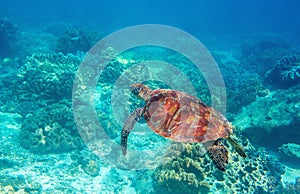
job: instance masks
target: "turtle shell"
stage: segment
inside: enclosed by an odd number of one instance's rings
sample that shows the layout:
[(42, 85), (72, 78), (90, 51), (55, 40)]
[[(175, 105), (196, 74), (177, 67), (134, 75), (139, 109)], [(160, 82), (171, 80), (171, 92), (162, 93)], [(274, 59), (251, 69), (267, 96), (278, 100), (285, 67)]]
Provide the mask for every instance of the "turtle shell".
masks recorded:
[(172, 90), (161, 89), (157, 90), (153, 90), (150, 95), (150, 99), (146, 103), (144, 111), (144, 117), (148, 125), (157, 133), (167, 138), (180, 142), (205, 142), (228, 137), (231, 132), (232, 134), (232, 126), (223, 115), (196, 98), (185, 93)]

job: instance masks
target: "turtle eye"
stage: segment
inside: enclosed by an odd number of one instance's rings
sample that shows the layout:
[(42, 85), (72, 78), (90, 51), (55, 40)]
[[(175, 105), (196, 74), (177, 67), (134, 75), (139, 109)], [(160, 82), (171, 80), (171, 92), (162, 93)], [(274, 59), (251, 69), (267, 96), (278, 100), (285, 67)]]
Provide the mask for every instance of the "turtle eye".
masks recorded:
[(140, 92), (140, 88), (139, 87), (131, 86), (130, 88), (131, 92), (135, 95), (138, 95)]

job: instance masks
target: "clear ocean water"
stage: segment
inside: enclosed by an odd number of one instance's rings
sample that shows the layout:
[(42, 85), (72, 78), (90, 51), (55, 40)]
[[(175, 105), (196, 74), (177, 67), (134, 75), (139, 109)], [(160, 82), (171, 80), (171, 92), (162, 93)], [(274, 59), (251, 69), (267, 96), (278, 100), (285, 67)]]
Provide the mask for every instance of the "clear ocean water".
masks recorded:
[(101, 1), (92, 0), (82, 1), (48, 1), (0, 0), (0, 193), (121, 193), (173, 193), (183, 194), (194, 193), (274, 193), (295, 194), (300, 193), (300, 18), (299, 12), (300, 4), (299, 0), (249, 1), (228, 0), (196, 1), (144, 1)]

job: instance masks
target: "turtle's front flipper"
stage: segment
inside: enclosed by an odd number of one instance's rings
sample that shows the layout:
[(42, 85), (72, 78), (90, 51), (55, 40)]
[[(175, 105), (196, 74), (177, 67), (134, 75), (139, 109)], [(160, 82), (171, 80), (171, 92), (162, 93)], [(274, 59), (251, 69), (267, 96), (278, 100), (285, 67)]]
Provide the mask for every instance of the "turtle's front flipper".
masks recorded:
[(237, 151), (239, 155), (245, 158), (246, 156), (246, 155), (242, 147), (234, 140), (230, 137), (227, 138), (231, 144), (235, 149)]
[(127, 141), (129, 133), (130, 133), (134, 126), (137, 121), (140, 120), (143, 114), (143, 108), (137, 108), (139, 109), (135, 109), (127, 119), (121, 133), (121, 141), (122, 151), (125, 156), (127, 152)]
[(228, 152), (224, 145), (218, 140), (212, 145), (212, 146), (208, 148), (208, 152), (210, 157), (211, 157), (215, 164), (221, 171), (225, 171), (225, 167), (228, 163)]

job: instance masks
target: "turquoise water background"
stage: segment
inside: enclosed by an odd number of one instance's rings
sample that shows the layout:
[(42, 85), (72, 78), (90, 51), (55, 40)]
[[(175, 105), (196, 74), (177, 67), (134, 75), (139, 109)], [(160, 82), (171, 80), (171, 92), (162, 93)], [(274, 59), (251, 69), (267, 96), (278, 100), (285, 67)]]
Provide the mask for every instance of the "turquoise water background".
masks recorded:
[[(0, 193), (189, 193), (300, 193), (300, 39), (299, 2), (295, 0), (281, 1), (241, 1), (235, 0), (221, 1), (217, 0), (207, 1), (109, 1), (46, 1), (0, 0), (0, 167)], [(244, 148), (247, 155), (246, 159), (241, 158), (227, 142), (223, 141), (229, 152), (229, 162), (224, 173), (217, 169), (201, 144), (185, 144), (171, 141), (154, 133), (143, 119), (136, 124), (128, 139), (128, 149), (133, 152), (126, 157), (121, 154), (120, 137), (125, 120), (135, 108), (143, 107), (146, 103), (130, 93), (129, 85), (139, 80), (153, 89), (162, 88), (180, 90), (197, 97), (210, 106), (217, 102), (226, 108), (224, 115), (235, 126), (234, 137)], [(205, 46), (215, 61), (224, 81), (224, 85), (214, 88), (225, 92), (226, 100), (212, 95), (205, 76), (213, 71), (201, 72), (189, 58), (176, 50), (156, 45), (143, 45), (120, 52), (109, 43), (97, 50), (97, 43), (113, 33), (128, 27), (146, 24), (154, 24), (170, 26), (190, 34)], [(185, 37), (176, 37), (169, 42), (174, 45), (191, 45)], [(130, 43), (131, 36), (118, 42)], [(95, 82), (95, 88), (89, 88)], [(140, 33), (131, 35), (139, 37)]]

